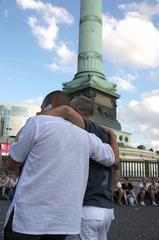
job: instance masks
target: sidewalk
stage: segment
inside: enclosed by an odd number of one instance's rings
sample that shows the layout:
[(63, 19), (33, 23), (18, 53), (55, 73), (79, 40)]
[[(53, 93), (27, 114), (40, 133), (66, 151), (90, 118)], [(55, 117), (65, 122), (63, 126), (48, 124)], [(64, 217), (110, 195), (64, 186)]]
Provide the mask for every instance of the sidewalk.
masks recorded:
[[(108, 240), (159, 240), (159, 206), (155, 207), (156, 206), (151, 206), (141, 207), (143, 206), (134, 207), (123, 205), (116, 205), (115, 208), (115, 215), (116, 217), (112, 224), (109, 235)], [(3, 240), (2, 233), (2, 228), (4, 219), (9, 203), (9, 201), (0, 200), (0, 240)]]

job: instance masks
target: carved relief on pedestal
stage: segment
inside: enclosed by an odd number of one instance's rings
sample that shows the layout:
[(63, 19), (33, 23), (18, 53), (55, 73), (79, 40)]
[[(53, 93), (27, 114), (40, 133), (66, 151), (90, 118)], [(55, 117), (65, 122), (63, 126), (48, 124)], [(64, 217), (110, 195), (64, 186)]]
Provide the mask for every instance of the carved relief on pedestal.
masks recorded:
[(95, 103), (105, 106), (111, 108), (113, 108), (113, 102), (111, 98), (109, 97), (104, 96), (97, 94), (99, 95), (96, 95), (95, 99)]

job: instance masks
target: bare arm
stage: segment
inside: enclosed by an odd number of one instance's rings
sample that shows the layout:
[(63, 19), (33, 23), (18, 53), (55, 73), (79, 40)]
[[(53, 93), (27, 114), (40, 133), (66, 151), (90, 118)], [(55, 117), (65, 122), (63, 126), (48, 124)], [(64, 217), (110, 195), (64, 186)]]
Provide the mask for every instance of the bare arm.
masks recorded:
[(76, 125), (83, 129), (85, 128), (85, 126), (83, 118), (74, 110), (70, 107), (65, 105), (66, 106), (61, 106), (57, 108), (52, 109), (48, 111), (42, 112), (39, 114), (46, 115), (50, 115), (55, 116), (62, 117), (66, 119)]
[(118, 182), (120, 181), (121, 175), (119, 170), (120, 169), (114, 171), (114, 179), (112, 185), (112, 191), (114, 192)]
[(34, 143), (35, 136), (37, 129), (37, 125), (35, 119), (35, 117), (31, 117), (33, 118), (28, 119), (26, 124), (25, 125), (19, 132), (17, 136), (17, 138), (15, 142), (11, 144), (10, 149), (10, 153), (8, 161), (8, 165), (7, 163), (9, 169), (16, 170), (20, 167), (24, 165), (27, 158)]
[(0, 187), (2, 187), (7, 183), (5, 182), (1, 184), (0, 183)]
[(2, 184), (0, 184), (0, 187), (2, 187), (6, 185), (6, 182)]
[(119, 165), (120, 164), (119, 153), (118, 142), (117, 144), (116, 136), (113, 131), (109, 128), (105, 128), (105, 132), (109, 134), (110, 138), (110, 144), (114, 152), (115, 158), (115, 165)]
[(0, 184), (0, 187), (6, 186), (9, 182), (9, 178), (6, 178), (4, 182)]

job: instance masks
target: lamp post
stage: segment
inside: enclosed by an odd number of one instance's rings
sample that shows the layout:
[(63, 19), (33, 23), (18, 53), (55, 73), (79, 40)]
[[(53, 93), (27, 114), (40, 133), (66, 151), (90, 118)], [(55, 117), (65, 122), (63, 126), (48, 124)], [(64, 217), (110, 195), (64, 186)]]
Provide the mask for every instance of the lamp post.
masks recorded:
[[(9, 151), (8, 144), (9, 146), (9, 134), (7, 134), (7, 140), (6, 153), (6, 157), (7, 155), (7, 154)], [(8, 132), (12, 130), (12, 128), (6, 128), (6, 129)]]

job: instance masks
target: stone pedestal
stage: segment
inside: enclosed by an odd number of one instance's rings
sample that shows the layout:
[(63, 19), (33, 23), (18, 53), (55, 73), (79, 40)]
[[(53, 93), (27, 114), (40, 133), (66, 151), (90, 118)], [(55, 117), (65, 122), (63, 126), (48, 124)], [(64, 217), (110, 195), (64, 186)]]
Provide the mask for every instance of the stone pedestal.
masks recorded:
[(95, 111), (94, 114), (94, 118), (97, 123), (101, 125), (108, 126), (118, 130), (122, 129), (121, 128), (120, 123), (116, 119), (116, 101), (120, 97), (116, 92), (116, 85), (111, 83), (106, 80), (103, 70), (103, 61), (102, 38), (102, 0), (81, 0), (80, 23), (79, 35), (79, 39), (78, 62), (77, 73), (72, 81), (63, 84), (63, 91), (67, 94), (72, 98), (76, 96), (83, 95), (91, 98), (93, 102)]

